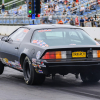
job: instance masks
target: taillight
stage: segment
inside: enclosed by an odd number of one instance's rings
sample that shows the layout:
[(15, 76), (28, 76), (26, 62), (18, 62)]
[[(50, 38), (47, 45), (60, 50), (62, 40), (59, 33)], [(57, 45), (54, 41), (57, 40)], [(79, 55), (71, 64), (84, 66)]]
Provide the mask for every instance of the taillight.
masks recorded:
[(54, 52), (46, 52), (46, 54), (41, 58), (44, 59), (63, 59), (67, 58), (66, 53), (66, 51), (56, 51)]
[(100, 58), (100, 50), (97, 50), (98, 58)]
[(93, 58), (100, 58), (100, 50), (93, 50)]

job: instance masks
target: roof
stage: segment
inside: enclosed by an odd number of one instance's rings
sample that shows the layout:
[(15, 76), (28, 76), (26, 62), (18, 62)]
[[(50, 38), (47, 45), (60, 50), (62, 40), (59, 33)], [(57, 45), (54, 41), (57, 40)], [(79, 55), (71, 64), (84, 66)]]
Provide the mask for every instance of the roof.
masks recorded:
[(41, 24), (39, 25), (28, 25), (23, 27), (25, 27), (36, 30), (36, 29), (49, 28), (80, 28), (75, 26), (70, 25), (66, 25), (58, 24)]

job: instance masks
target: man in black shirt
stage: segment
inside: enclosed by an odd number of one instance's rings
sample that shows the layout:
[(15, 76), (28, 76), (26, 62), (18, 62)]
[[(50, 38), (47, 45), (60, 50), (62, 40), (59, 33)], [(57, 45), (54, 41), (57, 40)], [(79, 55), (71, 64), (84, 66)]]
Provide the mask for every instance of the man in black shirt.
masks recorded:
[(5, 7), (3, 3), (2, 5), (2, 13), (6, 12), (5, 11)]
[(80, 22), (80, 26), (83, 27), (84, 27), (84, 21), (83, 17), (81, 17)]
[(95, 22), (93, 18), (93, 17), (90, 18), (91, 24), (91, 26), (94, 27), (95, 26)]

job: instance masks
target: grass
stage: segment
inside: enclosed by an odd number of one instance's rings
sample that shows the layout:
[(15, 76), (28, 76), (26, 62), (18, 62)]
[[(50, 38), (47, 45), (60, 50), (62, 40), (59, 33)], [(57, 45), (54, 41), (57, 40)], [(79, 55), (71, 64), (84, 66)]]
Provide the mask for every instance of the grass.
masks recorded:
[[(14, 0), (4, 0), (5, 4), (6, 3)], [(2, 0), (0, 0), (0, 5), (2, 5)]]
[[(5, 7), (5, 10), (9, 10), (13, 8), (15, 8), (25, 3), (24, 2), (24, 1), (20, 2), (15, 4), (16, 5), (11, 5), (7, 7)], [(4, 0), (4, 3), (6, 3), (14, 0)], [(2, 5), (2, 0), (0, 0), (0, 5)]]

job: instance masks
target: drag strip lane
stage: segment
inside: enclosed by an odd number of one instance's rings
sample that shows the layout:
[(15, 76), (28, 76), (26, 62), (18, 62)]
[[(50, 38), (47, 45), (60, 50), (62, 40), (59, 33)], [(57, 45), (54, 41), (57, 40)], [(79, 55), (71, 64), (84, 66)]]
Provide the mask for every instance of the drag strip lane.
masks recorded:
[[(56, 75), (54, 80), (53, 81), (51, 77), (46, 78), (46, 80), (43, 85), (34, 85), (32, 86), (24, 84), (23, 73), (10, 68), (6, 67), (4, 72), (5, 73), (0, 76), (0, 97), (2, 93), (5, 93), (7, 94), (6, 98), (7, 98), (9, 94), (10, 96), (12, 92), (13, 93), (11, 97), (11, 98), (15, 98), (17, 95), (18, 100), (25, 100), (30, 99), (28, 100), (33, 100), (32, 98), (36, 97), (35, 98), (35, 100), (40, 100), (40, 98), (42, 98), (41, 100), (59, 100), (66, 100), (67, 97), (67, 100), (78, 100), (78, 98), (82, 100), (100, 100), (100, 82), (99, 82), (95, 84), (83, 84), (80, 78), (78, 79), (76, 79), (74, 75), (70, 74), (64, 76), (64, 77), (61, 75)], [(2, 96), (1, 98), (2, 100), (6, 100), (7, 99), (2, 99)], [(13, 99), (8, 99), (11, 100), (15, 100)], [(18, 98), (23, 98), (21, 99)], [(3, 89), (3, 92), (2, 91)], [(73, 98), (75, 99), (72, 99)]]

